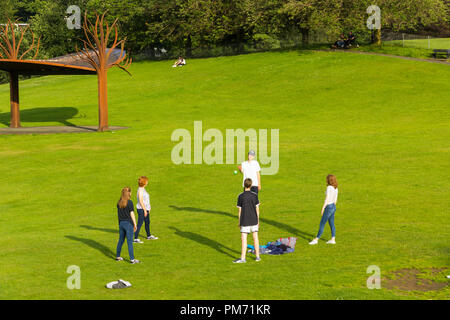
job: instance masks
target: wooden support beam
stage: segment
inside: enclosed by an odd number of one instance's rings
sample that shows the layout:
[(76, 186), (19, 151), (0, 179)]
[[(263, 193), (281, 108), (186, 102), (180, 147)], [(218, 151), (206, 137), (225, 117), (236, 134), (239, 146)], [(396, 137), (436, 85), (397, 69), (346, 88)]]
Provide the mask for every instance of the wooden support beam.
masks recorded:
[(10, 127), (13, 128), (19, 128), (20, 126), (20, 121), (19, 98), (19, 77), (18, 73), (14, 72), (10, 72), (10, 101), (11, 113), (10, 111), (11, 116)]

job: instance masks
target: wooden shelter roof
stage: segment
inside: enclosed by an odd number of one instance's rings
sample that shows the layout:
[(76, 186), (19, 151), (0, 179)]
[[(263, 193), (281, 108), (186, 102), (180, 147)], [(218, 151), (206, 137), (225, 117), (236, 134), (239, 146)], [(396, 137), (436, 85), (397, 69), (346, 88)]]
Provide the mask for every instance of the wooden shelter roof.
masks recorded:
[[(46, 60), (22, 60), (0, 59), (0, 70), (9, 72), (13, 72), (24, 75), (83, 75), (96, 74), (96, 70), (86, 61), (81, 59), (77, 53), (67, 55)], [(120, 56), (121, 50), (115, 48), (109, 58), (110, 61), (115, 61)], [(96, 57), (95, 53), (91, 52), (91, 56)]]

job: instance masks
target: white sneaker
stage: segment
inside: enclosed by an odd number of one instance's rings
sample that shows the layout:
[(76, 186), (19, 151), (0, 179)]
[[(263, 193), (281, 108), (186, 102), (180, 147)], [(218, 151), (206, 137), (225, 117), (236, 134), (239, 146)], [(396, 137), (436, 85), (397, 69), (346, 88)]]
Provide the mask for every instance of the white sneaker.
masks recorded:
[(155, 240), (159, 239), (159, 238), (153, 235), (150, 236), (145, 239), (150, 240)]
[(316, 239), (314, 239), (310, 242), (309, 243), (310, 245), (314, 245), (318, 244), (318, 240)]
[(335, 240), (330, 240), (325, 243), (329, 244), (336, 244)]
[(136, 239), (132, 242), (137, 243), (143, 243), (143, 241), (139, 239)]
[(246, 260), (238, 259), (236, 260), (234, 260), (233, 263), (246, 263)]

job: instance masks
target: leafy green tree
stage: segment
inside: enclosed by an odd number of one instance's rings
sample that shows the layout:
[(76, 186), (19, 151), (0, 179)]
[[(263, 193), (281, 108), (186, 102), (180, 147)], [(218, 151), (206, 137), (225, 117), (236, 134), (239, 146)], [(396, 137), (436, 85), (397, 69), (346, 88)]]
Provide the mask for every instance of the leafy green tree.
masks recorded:
[(297, 27), (302, 36), (302, 44), (306, 46), (309, 42), (309, 38), (311, 31), (318, 30), (322, 30), (328, 34), (335, 34), (340, 28), (338, 21), (342, 0), (288, 0), (279, 11), (282, 15), (286, 17), (290, 25)]
[[(437, 23), (441, 23), (445, 21), (448, 8), (444, 0), (404, 0), (400, 1), (390, 0), (364, 0), (365, 5), (373, 4), (379, 6), (381, 10), (381, 28), (397, 32), (415, 32), (426, 27), (426, 26)], [(376, 38), (381, 42), (381, 29), (376, 36)]]
[(8, 19), (9, 18), (13, 19), (14, 13), (15, 13), (14, 4), (12, 0), (4, 0), (0, 1), (0, 23), (6, 23), (6, 22)]

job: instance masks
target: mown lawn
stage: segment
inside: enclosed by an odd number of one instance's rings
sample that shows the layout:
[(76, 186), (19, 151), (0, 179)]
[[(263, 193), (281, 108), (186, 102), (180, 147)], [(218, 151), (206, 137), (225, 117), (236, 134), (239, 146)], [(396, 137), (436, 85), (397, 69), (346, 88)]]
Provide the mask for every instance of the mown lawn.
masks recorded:
[[(339, 52), (290, 51), (190, 60), (184, 68), (171, 68), (172, 61), (134, 63), (131, 67), (132, 77), (119, 70), (109, 72), (109, 106), (110, 124), (131, 127), (118, 132), (16, 136), (0, 136), (0, 172), (2, 191), (0, 199), (0, 299), (410, 299), (449, 299), (448, 287), (438, 291), (412, 292), (382, 289), (367, 290), (367, 266), (380, 266), (382, 278), (402, 268), (448, 268), (450, 247), (448, 179), (450, 148), (450, 71), (449, 66), (368, 55), (356, 55)], [(239, 256), (240, 237), (237, 225), (236, 198), (241, 191), (241, 177), (233, 175), (234, 165), (220, 164), (176, 165), (171, 162), (171, 133), (182, 127), (192, 132), (195, 120), (203, 121), (203, 130), (216, 127), (225, 135), (225, 129), (280, 129), (279, 172), (275, 175), (262, 177), (260, 238), (263, 243), (285, 236), (297, 236), (296, 252), (280, 256), (265, 256), (259, 264), (249, 257), (246, 265), (235, 265), (231, 261)], [(21, 81), (21, 106), (24, 126), (75, 124), (80, 125), (97, 125), (97, 104), (96, 78), (92, 76), (53, 76)], [(139, 175), (150, 176), (152, 231), (160, 239), (135, 246), (136, 257), (143, 262), (139, 265), (113, 261), (118, 236), (115, 206), (123, 186), (132, 186), (134, 196)], [(337, 245), (330, 246), (321, 241), (317, 247), (307, 244), (317, 232), (327, 173), (337, 174), (340, 192), (336, 215)], [(0, 87), (0, 127), (7, 126), (9, 115), (9, 85)], [(70, 290), (66, 288), (67, 268), (70, 264), (81, 267), (81, 290)], [(103, 285), (119, 278), (130, 281), (134, 286), (126, 290), (106, 290)], [(327, 225), (323, 240), (331, 236)], [(121, 255), (129, 259), (125, 245)]]
[(403, 40), (397, 40), (387, 41), (384, 43), (389, 44), (398, 45), (408, 47), (410, 47), (428, 49), (450, 49), (450, 38), (431, 38), (429, 39), (415, 39), (407, 40), (401, 41)]

